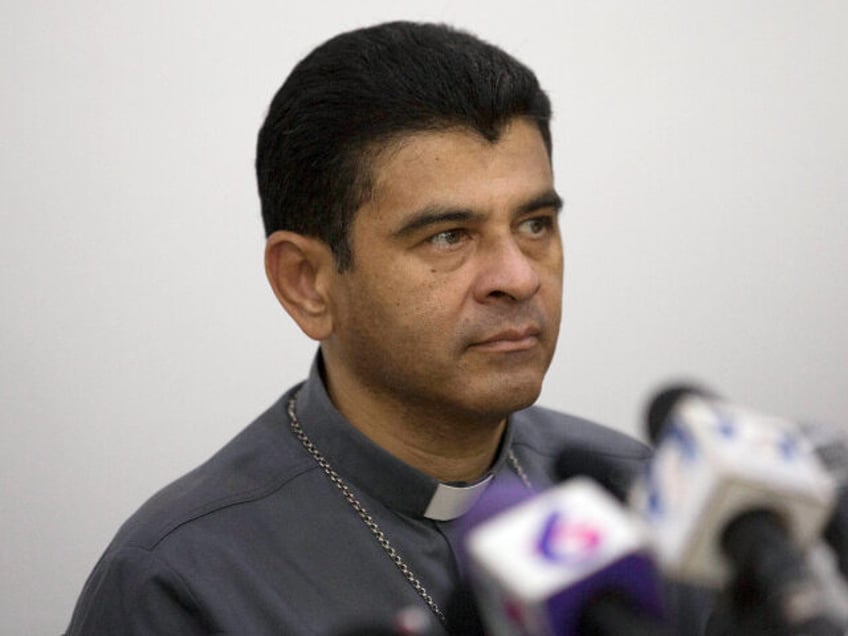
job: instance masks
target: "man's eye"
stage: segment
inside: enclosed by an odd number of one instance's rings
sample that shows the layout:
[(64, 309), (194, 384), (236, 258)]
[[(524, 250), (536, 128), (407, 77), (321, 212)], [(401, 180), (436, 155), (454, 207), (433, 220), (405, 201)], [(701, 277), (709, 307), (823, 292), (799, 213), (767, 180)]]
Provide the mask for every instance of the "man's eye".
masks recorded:
[(535, 235), (543, 234), (552, 228), (554, 222), (553, 217), (547, 216), (542, 217), (535, 217), (522, 222), (519, 229), (526, 234)]
[(454, 246), (460, 243), (467, 236), (465, 231), (460, 229), (453, 229), (440, 232), (431, 237), (429, 241), (433, 246), (441, 248), (446, 248)]

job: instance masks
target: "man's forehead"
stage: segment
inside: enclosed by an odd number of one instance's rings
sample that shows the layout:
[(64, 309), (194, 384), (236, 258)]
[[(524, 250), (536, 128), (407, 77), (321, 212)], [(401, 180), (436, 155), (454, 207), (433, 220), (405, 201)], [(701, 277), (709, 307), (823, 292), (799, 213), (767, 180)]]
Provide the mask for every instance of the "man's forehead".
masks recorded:
[[(413, 133), (399, 140), (374, 163), (369, 196), (357, 213), (383, 225), (397, 226), (395, 230), (405, 227), (412, 216), (447, 218), (460, 212), (484, 219), (492, 211), (506, 211), (513, 214), (541, 200), (559, 201), (554, 189), (549, 157), (542, 136), (533, 122), (520, 121), (504, 130), (498, 140), (490, 141), (474, 130), (458, 128)], [(556, 203), (545, 207), (559, 207)]]
[[(401, 186), (415, 168), (426, 168), (436, 172), (443, 168), (442, 172), (448, 171), (453, 164), (461, 164), (465, 168), (478, 163), (482, 165), (502, 158), (498, 151), (508, 146), (515, 147), (514, 136), (521, 135), (523, 139), (524, 154), (538, 164), (543, 155), (546, 165), (550, 169), (550, 155), (537, 125), (526, 118), (516, 118), (499, 127), (497, 137), (488, 138), (476, 129), (466, 126), (453, 126), (405, 132), (380, 143), (369, 151), (368, 165), (372, 195), (380, 188)], [(454, 175), (459, 178), (465, 176), (461, 173)]]

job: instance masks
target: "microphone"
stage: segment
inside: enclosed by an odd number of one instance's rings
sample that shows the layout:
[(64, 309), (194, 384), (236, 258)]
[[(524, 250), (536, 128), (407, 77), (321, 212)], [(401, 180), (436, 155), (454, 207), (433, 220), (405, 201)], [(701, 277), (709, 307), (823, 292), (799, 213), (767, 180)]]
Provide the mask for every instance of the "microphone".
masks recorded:
[(627, 501), (629, 491), (636, 479), (638, 473), (632, 468), (627, 468), (622, 464), (613, 462), (605, 455), (600, 454), (596, 447), (585, 446), (572, 441), (558, 456), (554, 464), (554, 470), (557, 478), (561, 481), (566, 481), (575, 477), (583, 476), (591, 478), (604, 488), (610, 494), (623, 504)]
[[(597, 448), (571, 441), (555, 462), (555, 475), (563, 481), (578, 475), (589, 477), (596, 481), (625, 506), (631, 489), (645, 466), (644, 462), (632, 465), (613, 460), (609, 455), (599, 453)], [(708, 620), (712, 603), (711, 597), (698, 588), (662, 579), (662, 599), (665, 634), (686, 634), (701, 633)], [(598, 631), (585, 633), (627, 633), (628, 629), (619, 626), (631, 624), (635, 621), (646, 622), (637, 604), (621, 599), (619, 613), (625, 613), (625, 622), (619, 622), (618, 630)], [(589, 606), (586, 611), (593, 611), (601, 615), (606, 609)], [(655, 624), (654, 630), (659, 631)]]
[(577, 477), (550, 489), (499, 514), (471, 529), (465, 537), (470, 573), (487, 633), (493, 636), (573, 636), (579, 634), (602, 634), (656, 635), (662, 632), (658, 622), (662, 614), (660, 578), (654, 566), (649, 541), (642, 523), (591, 478)]
[(650, 405), (647, 421), (649, 435), (658, 448), (642, 482), (631, 497), (635, 507), (640, 510), (651, 531), (661, 567), (672, 578), (715, 588), (730, 586), (737, 607), (756, 609), (763, 620), (773, 622), (772, 628), (784, 634), (845, 634), (828, 616), (821, 599), (819, 585), (806, 564), (804, 550), (815, 543), (831, 513), (835, 496), (834, 483), (814, 457), (797, 424), (761, 414), (721, 400), (708, 391), (684, 384), (659, 393)]
[[(579, 627), (579, 634), (617, 635), (624, 633), (633, 634), (657, 634), (663, 632), (656, 616), (645, 612), (639, 607), (638, 598), (626, 593), (626, 588), (620, 588), (603, 592), (588, 601), (582, 612)], [(555, 463), (555, 473), (559, 480), (564, 481), (583, 476), (592, 479), (621, 504), (626, 506), (627, 496), (635, 474), (621, 464), (612, 462), (607, 456), (598, 453), (597, 449), (572, 442), (560, 453)], [(656, 607), (662, 606), (661, 591), (658, 586)], [(659, 578), (654, 572), (654, 581)]]
[(471, 559), (467, 549), (467, 539), (470, 532), (487, 521), (521, 503), (532, 499), (534, 495), (517, 477), (506, 476), (490, 485), (470, 511), (459, 519), (456, 561), (460, 570), (460, 579), (449, 597), (445, 608), (446, 626), (449, 636), (488, 636), (485, 628), (468, 570)]
[(467, 581), (461, 581), (456, 587), (451, 595), (445, 608), (446, 624), (449, 636), (486, 636), (486, 634), (471, 586)]
[(848, 434), (831, 425), (804, 423), (801, 428), (811, 444), (816, 455), (821, 461), (827, 471), (836, 482), (838, 490), (835, 508), (824, 530), (824, 537), (832, 549), (841, 575), (848, 578)]

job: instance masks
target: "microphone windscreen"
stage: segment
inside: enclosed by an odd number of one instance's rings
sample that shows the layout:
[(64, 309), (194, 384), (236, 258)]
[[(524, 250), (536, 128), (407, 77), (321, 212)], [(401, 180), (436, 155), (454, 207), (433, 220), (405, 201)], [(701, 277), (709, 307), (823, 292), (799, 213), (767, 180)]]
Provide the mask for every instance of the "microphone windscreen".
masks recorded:
[(672, 385), (658, 392), (650, 402), (646, 412), (645, 420), (648, 438), (654, 445), (658, 443), (668, 423), (669, 417), (680, 401), (687, 397), (692, 396), (711, 398), (717, 397), (713, 392), (695, 384), (680, 383), (680, 384)]

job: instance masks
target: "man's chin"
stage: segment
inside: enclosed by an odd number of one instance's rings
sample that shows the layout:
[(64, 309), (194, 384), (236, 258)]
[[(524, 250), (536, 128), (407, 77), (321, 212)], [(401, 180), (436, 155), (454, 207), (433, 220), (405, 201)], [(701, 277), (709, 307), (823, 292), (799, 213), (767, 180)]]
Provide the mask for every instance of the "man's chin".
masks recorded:
[(541, 392), (541, 378), (528, 378), (521, 382), (516, 381), (495, 383), (488, 387), (477, 400), (481, 410), (487, 412), (493, 416), (506, 417), (514, 412), (528, 407), (535, 403)]

